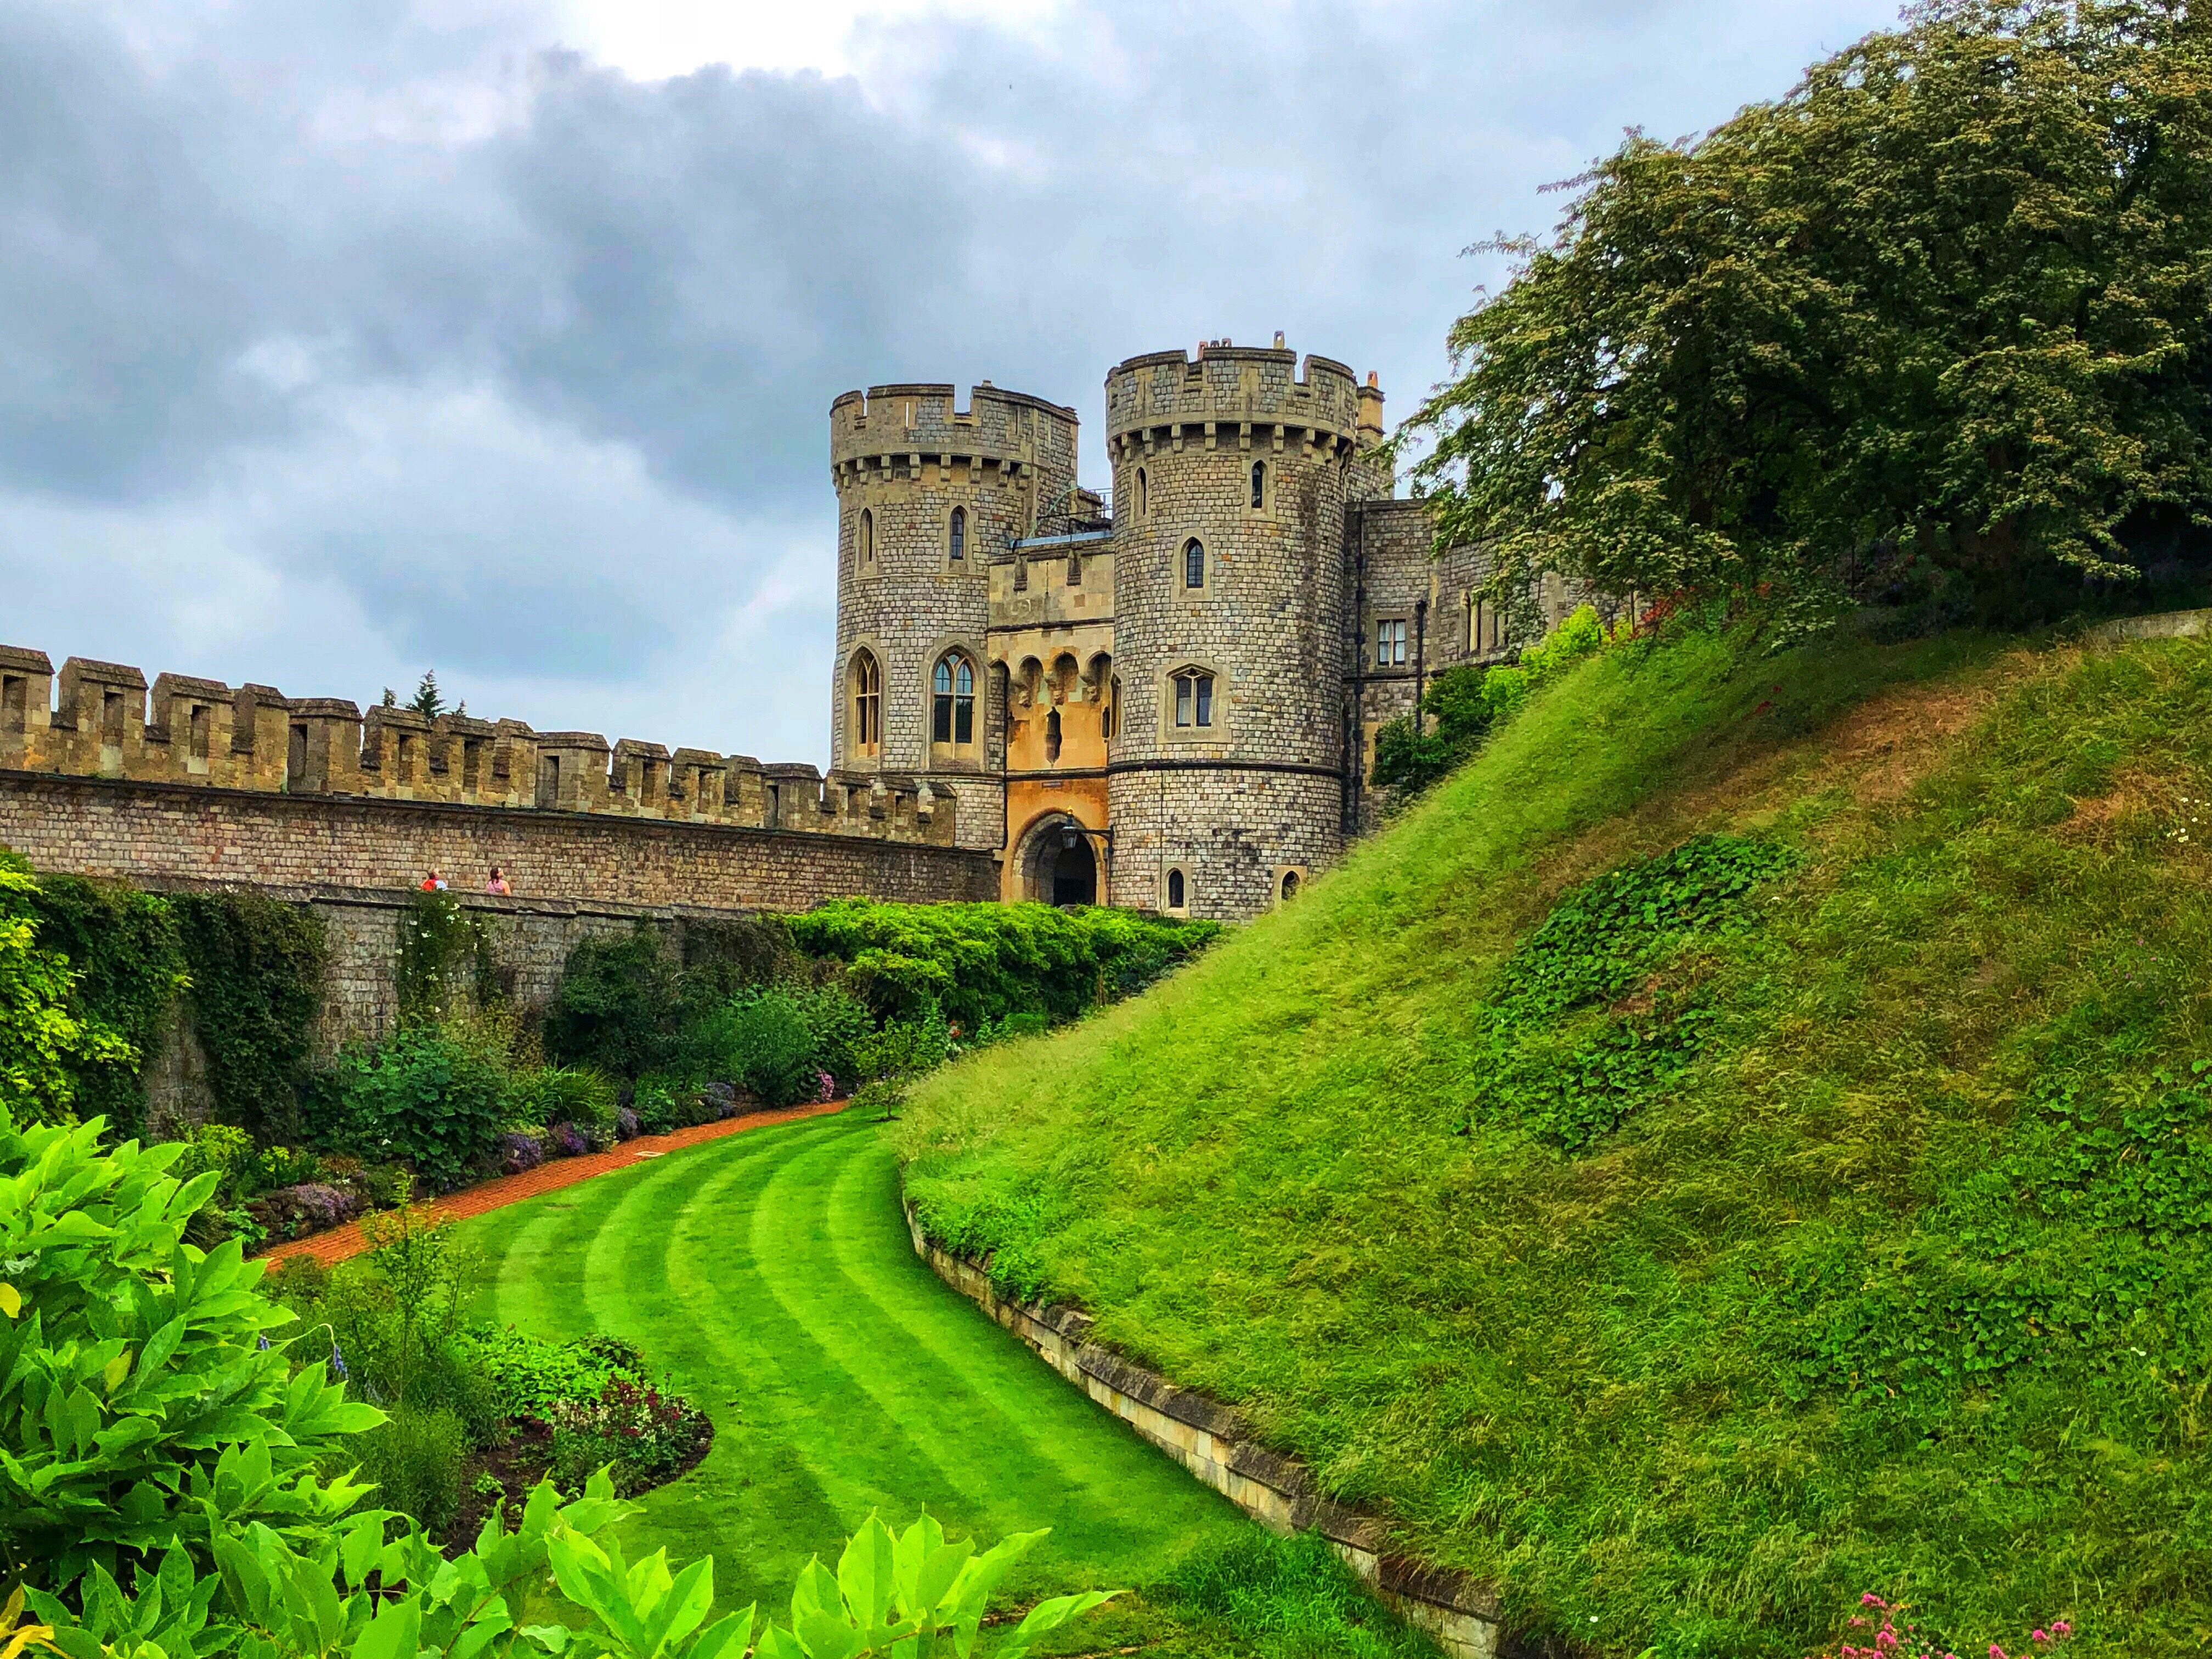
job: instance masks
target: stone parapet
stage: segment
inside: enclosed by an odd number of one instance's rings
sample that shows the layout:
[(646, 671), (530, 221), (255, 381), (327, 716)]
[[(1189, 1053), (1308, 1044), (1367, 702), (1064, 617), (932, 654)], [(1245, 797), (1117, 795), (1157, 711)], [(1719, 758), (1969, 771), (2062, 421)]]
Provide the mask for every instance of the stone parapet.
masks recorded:
[(56, 676), (45, 653), (0, 645), (0, 768), (18, 772), (286, 795), (370, 799), (834, 834), (950, 846), (957, 833), (954, 798), (926, 781), (881, 774), (822, 775), (811, 767), (779, 768), (778, 801), (772, 815), (757, 760), (625, 738), (612, 744), (597, 732), (541, 732), (516, 720), (489, 721), (453, 713), (428, 719), (409, 708), (359, 707), (345, 699), (289, 698), (276, 689), (163, 672), (151, 683), (135, 667), (71, 657)]
[[(1389, 1519), (1342, 1506), (1324, 1495), (1304, 1463), (1261, 1444), (1251, 1425), (1232, 1407), (1178, 1385), (1091, 1340), (1091, 1317), (1076, 1309), (1009, 1300), (997, 1295), (982, 1265), (951, 1253), (927, 1237), (909, 1201), (906, 1214), (914, 1249), (942, 1279), (975, 1303), (1090, 1398), (1249, 1514), (1277, 1532), (1316, 1530), (1388, 1605), (1435, 1640), (1452, 1659), (1519, 1659), (1526, 1651), (1504, 1632), (1498, 1601), (1489, 1587), (1468, 1574), (1424, 1561), (1404, 1551)], [(1577, 1659), (1577, 1650), (1553, 1643), (1540, 1650), (1561, 1659)]]

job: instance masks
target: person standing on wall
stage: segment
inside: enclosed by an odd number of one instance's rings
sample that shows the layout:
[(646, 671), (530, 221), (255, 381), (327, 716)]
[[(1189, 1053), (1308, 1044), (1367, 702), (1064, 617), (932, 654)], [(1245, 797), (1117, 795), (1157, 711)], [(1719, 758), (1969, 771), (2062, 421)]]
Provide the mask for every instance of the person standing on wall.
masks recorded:
[(493, 866), (490, 870), (485, 890), (488, 895), (503, 896), (511, 895), (511, 888), (500, 866)]

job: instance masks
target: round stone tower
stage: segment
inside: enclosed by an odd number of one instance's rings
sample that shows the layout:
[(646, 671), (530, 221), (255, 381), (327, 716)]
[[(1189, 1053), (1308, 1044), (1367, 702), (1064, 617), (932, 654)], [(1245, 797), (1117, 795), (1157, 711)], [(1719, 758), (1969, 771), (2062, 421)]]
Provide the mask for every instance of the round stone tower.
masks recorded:
[(1108, 754), (1113, 903), (1204, 916), (1240, 918), (1267, 907), (1342, 850), (1346, 500), (1372, 492), (1372, 482), (1355, 469), (1361, 410), (1359, 389), (1349, 368), (1309, 355), (1304, 370), (1279, 339), (1275, 349), (1204, 344), (1194, 362), (1179, 351), (1135, 357), (1111, 370), (1105, 388), (1115, 499), (1116, 723)]
[(958, 844), (996, 849), (1002, 836), (1000, 769), (1003, 708), (987, 684), (989, 566), (1043, 519), (1067, 513), (1076, 474), (1078, 417), (1073, 410), (985, 384), (971, 389), (967, 410), (957, 409), (951, 385), (888, 385), (843, 394), (831, 404), (831, 462), (839, 504), (837, 647), (833, 683), (832, 770), (849, 775), (895, 774), (927, 780), (956, 796)]

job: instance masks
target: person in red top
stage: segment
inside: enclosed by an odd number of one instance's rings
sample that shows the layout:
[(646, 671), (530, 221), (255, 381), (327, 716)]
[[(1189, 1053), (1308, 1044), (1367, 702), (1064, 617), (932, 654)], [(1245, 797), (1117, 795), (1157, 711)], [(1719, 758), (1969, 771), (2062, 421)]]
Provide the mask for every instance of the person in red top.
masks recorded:
[(421, 891), (442, 891), (447, 890), (447, 883), (434, 868), (428, 873), (421, 884)]

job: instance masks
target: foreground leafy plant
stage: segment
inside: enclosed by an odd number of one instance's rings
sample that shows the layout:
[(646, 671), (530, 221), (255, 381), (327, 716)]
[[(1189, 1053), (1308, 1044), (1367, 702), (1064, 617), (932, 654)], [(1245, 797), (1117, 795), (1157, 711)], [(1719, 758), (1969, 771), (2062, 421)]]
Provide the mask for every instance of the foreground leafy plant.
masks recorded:
[(284, 1352), (264, 1339), (293, 1317), (253, 1293), (262, 1267), (243, 1262), (236, 1239), (205, 1253), (185, 1243), (184, 1228), (221, 1177), (210, 1170), (183, 1184), (165, 1174), (183, 1146), (97, 1148), (105, 1122), (20, 1129), (0, 1106), (0, 1553), (13, 1570), (55, 1589), (91, 1571), (123, 1574), (160, 1553), (185, 1548), (204, 1561), (216, 1540), (250, 1523), (311, 1531), (349, 1510), (366, 1490), (346, 1477), (320, 1479), (315, 1464), (346, 1435), (375, 1426), (382, 1414), (344, 1397), (313, 1367), (291, 1376)]
[[(495, 1511), (469, 1551), (450, 1559), (418, 1528), (386, 1540), (393, 1513), (373, 1510), (347, 1520), (306, 1549), (263, 1524), (218, 1541), (216, 1575), (196, 1578), (184, 1553), (172, 1553), (132, 1597), (97, 1569), (81, 1613), (40, 1589), (28, 1595), (38, 1625), (26, 1636), (74, 1659), (211, 1659), (233, 1653), (243, 1659), (500, 1659), (510, 1654), (574, 1656), (580, 1659), (741, 1659), (750, 1648), (757, 1659), (852, 1659), (896, 1653), (902, 1659), (966, 1658), (975, 1652), (990, 1597), (1010, 1568), (1046, 1534), (1018, 1534), (978, 1556), (971, 1540), (950, 1541), (927, 1515), (896, 1536), (874, 1515), (847, 1546), (834, 1575), (816, 1559), (802, 1571), (791, 1599), (791, 1625), (756, 1629), (757, 1604), (707, 1624), (714, 1600), (712, 1557), (672, 1572), (664, 1549), (631, 1564), (610, 1531), (626, 1514), (603, 1470), (579, 1500), (563, 1505), (550, 1481), (533, 1489), (512, 1533)], [(993, 1659), (1018, 1659), (1045, 1633), (1111, 1598), (1095, 1590), (1041, 1601), (991, 1653)], [(549, 1574), (562, 1598), (589, 1622), (519, 1624), (516, 1611)]]

